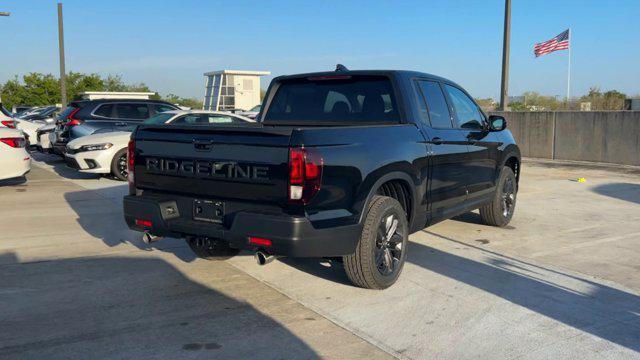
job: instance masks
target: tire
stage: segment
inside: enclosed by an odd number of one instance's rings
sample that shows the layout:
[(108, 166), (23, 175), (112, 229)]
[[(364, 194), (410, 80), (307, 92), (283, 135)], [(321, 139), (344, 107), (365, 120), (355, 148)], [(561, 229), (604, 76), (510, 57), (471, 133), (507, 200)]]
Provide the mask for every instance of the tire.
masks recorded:
[[(111, 163), (111, 174), (118, 180), (123, 181), (127, 181), (127, 148), (118, 151), (114, 156)], [(124, 169), (121, 167), (124, 166)], [(121, 162), (124, 161), (124, 163)]]
[[(359, 287), (370, 289), (384, 289), (394, 284), (401, 273), (406, 257), (406, 251), (408, 239), (408, 224), (405, 211), (397, 200), (386, 196), (374, 195), (367, 212), (361, 236), (353, 254), (343, 257), (344, 266), (348, 277), (353, 284)], [(392, 230), (393, 234), (389, 235)]]
[(515, 210), (518, 185), (512, 169), (506, 166), (504, 166), (501, 172), (499, 181), (492, 202), (485, 205), (480, 208), (480, 214), (483, 223), (487, 225), (502, 227), (506, 226), (510, 222)]
[(186, 238), (186, 242), (197, 257), (208, 260), (226, 260), (238, 254), (240, 250), (229, 247), (227, 242), (222, 240), (210, 238), (190, 236)]

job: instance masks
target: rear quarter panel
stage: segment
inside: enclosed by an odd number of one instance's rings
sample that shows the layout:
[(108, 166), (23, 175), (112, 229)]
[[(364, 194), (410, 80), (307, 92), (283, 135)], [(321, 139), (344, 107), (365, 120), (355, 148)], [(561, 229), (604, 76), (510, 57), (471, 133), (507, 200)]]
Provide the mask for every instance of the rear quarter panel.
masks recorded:
[(321, 155), (324, 163), (321, 190), (306, 208), (307, 214), (312, 218), (322, 218), (323, 214), (349, 217), (353, 220), (359, 220), (362, 214), (368, 199), (375, 190), (376, 183), (388, 174), (396, 174), (394, 178), (401, 178), (406, 181), (413, 192), (413, 208), (424, 203), (427, 173), (426, 147), (422, 134), (414, 124), (397, 124), (399, 125), (361, 126), (330, 128), (315, 128), (309, 131), (302, 130), (294, 133), (291, 146), (302, 146), (315, 148)]

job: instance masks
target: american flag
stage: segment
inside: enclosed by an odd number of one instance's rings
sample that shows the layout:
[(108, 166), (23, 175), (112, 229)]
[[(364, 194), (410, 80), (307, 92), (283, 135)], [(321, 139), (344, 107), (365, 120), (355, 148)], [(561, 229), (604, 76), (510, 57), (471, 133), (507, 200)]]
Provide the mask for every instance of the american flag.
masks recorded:
[(556, 51), (561, 50), (565, 50), (569, 49), (569, 29), (566, 30), (550, 40), (540, 43), (534, 44), (534, 53), (536, 57), (537, 57)]

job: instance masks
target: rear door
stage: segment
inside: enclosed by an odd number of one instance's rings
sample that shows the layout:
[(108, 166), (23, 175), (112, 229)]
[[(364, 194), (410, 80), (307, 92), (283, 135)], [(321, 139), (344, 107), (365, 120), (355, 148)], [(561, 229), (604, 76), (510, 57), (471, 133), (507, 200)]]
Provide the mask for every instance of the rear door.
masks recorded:
[(113, 128), (117, 131), (131, 131), (143, 121), (150, 117), (151, 110), (148, 103), (142, 102), (124, 102), (120, 103), (115, 103)]
[(469, 154), (469, 163), (467, 168), (466, 183), (469, 194), (468, 199), (472, 199), (492, 192), (496, 175), (497, 160), (499, 143), (495, 133), (486, 131), (484, 125), (485, 120), (484, 115), (480, 109), (470, 96), (460, 88), (450, 84), (444, 84), (444, 88), (453, 109), (455, 127), (463, 134), (463, 138), (467, 143)]
[(429, 202), (432, 213), (436, 214), (451, 210), (457, 204), (461, 204), (466, 198), (466, 183), (468, 155), (466, 134), (453, 126), (453, 117), (439, 82), (428, 80), (418, 80), (417, 83), (421, 116), (425, 132), (428, 139), (428, 153), (430, 161)]

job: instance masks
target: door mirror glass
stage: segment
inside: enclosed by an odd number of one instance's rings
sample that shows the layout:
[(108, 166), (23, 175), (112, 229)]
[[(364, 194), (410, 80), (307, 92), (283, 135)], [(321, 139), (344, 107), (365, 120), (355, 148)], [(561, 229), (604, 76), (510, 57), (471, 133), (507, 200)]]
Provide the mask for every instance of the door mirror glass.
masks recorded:
[(506, 129), (507, 125), (506, 119), (504, 117), (496, 115), (491, 115), (489, 118), (489, 130), (492, 131), (501, 131), (505, 129)]

